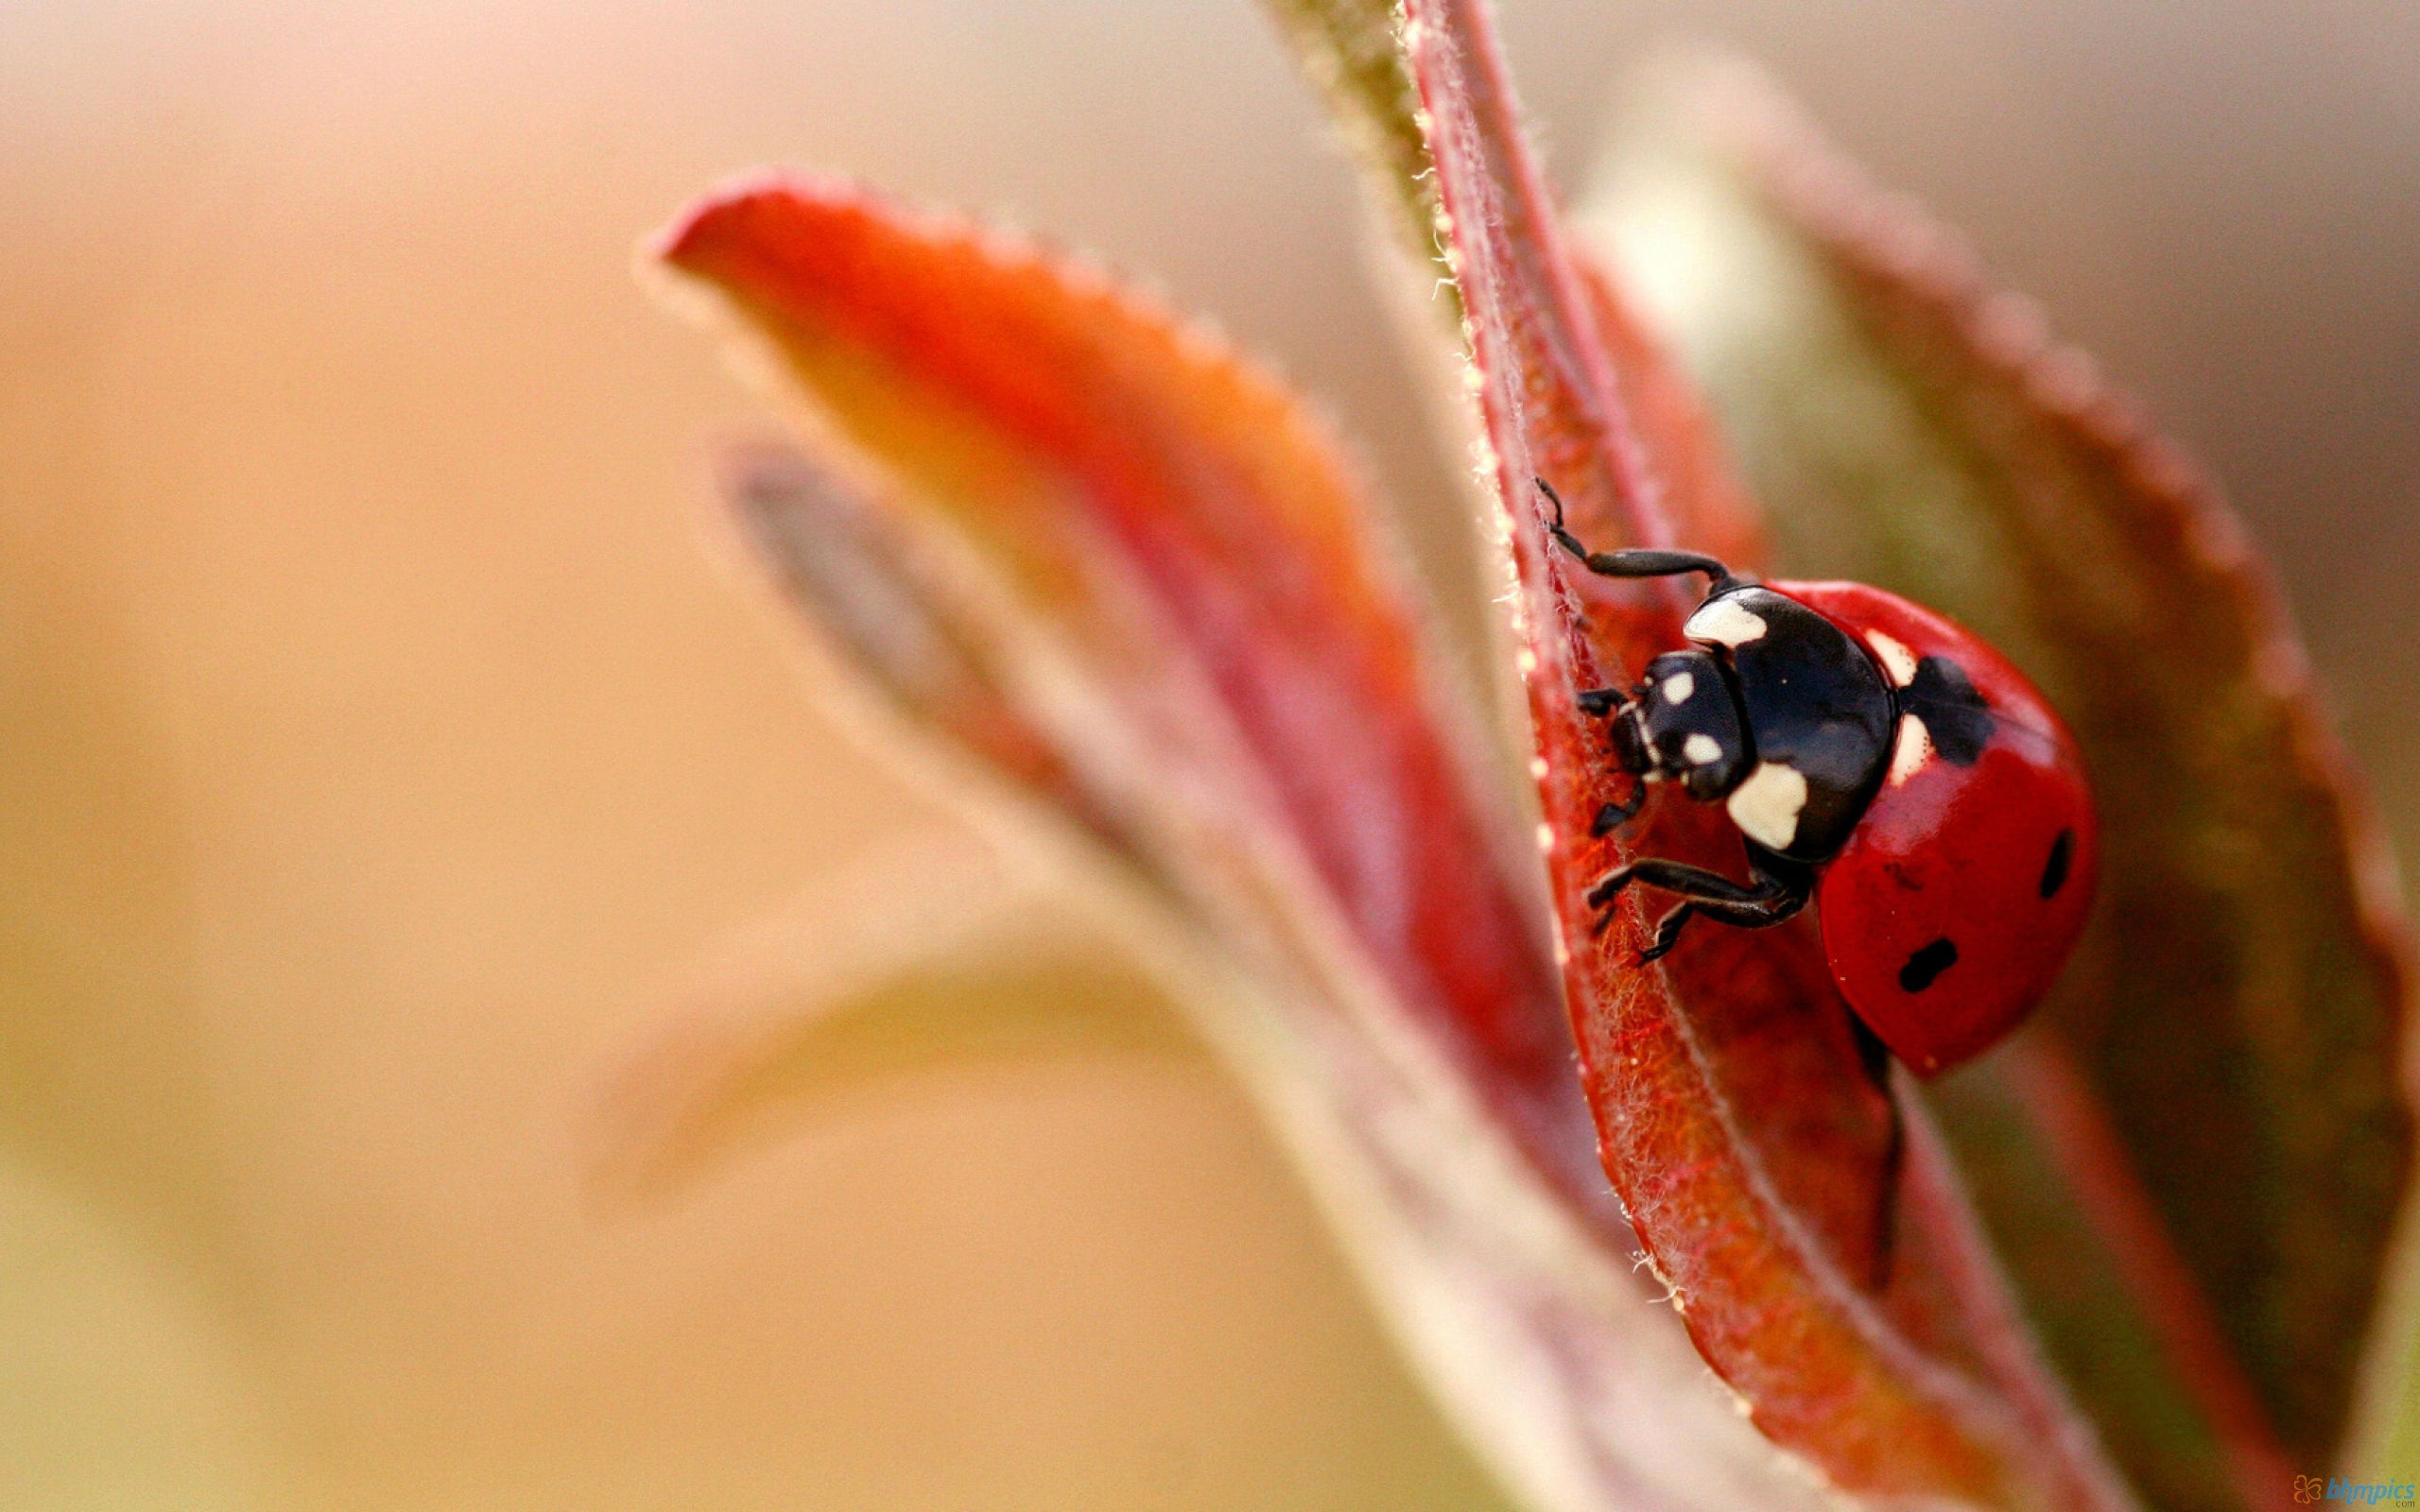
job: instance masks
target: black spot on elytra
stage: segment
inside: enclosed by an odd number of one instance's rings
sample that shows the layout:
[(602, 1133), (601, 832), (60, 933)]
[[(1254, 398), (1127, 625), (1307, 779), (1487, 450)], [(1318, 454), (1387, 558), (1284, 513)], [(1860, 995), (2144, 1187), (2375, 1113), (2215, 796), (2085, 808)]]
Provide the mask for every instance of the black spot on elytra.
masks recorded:
[(2051, 899), (2060, 891), (2069, 875), (2076, 833), (2071, 829), (2063, 829), (2054, 841), (2048, 853), (2039, 884), (2039, 896), (2045, 900)]
[(1897, 979), (1903, 990), (1912, 994), (1928, 988), (1941, 974), (1956, 963), (1958, 953), (1954, 943), (1946, 937), (1939, 937), (1913, 953), (1900, 970)]
[(1936, 751), (1958, 766), (1972, 766), (1978, 761), (1996, 724), (1984, 701), (1962, 668), (1945, 657), (1923, 657), (1910, 684), (1897, 694), (1902, 708), (1917, 716), (1924, 725)]

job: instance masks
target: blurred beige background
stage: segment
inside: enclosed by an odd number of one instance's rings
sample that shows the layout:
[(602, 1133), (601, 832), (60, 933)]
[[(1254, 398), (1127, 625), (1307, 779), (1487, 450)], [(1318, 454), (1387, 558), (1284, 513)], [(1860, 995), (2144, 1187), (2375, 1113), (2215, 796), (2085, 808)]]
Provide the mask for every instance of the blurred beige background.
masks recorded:
[[(1263, 25), (1244, 0), (692, 4), (441, 0), (406, 7), (19, 0), (0, 11), (0, 1507), (1481, 1507), (1485, 1484), (1404, 1377), (1268, 1141), (1146, 989), (1036, 904), (1016, 990), (1082, 995), (1159, 1028), (1099, 1052), (870, 1080), (655, 1202), (601, 1211), (583, 1194), (601, 1088), (703, 993), (813, 994), (817, 942), (872, 898), (868, 857), (952, 856), (957, 822), (837, 735), (808, 696), (778, 620), (707, 549), (706, 458), (759, 411), (692, 332), (655, 310), (630, 275), (633, 243), (717, 177), (768, 161), (849, 168), (905, 192), (1002, 212), (1160, 278), (1334, 403), (1405, 498), (1453, 507), (1360, 265), (1353, 185)], [(1564, 182), (1578, 182), (1618, 62), (1677, 26), (1747, 46), (1883, 174), (1932, 200), (2217, 465), (2274, 555), (2408, 856), (2420, 854), (2413, 680), (2420, 656), (2420, 9), (2404, 1), (1893, 5), (1507, 1), (1509, 44)]]

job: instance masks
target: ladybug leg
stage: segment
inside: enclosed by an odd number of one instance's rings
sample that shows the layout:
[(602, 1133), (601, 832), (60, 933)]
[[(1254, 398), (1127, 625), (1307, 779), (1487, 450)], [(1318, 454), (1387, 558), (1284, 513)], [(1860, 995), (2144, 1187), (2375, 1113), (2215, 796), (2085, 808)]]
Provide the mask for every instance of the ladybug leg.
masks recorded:
[(1881, 1194), (1876, 1216), (1875, 1272), (1869, 1279), (1869, 1289), (1878, 1291), (1889, 1283), (1893, 1264), (1897, 1197), (1906, 1154), (1906, 1127), (1896, 1098), (1893, 1095), (1890, 1076), (1891, 1054), (1880, 1039), (1853, 1012), (1848, 1017), (1862, 1069), (1889, 1108), (1889, 1125), (1882, 1156)]
[(1590, 825), (1591, 838), (1600, 838), (1635, 816), (1646, 804), (1650, 789), (1644, 779), (1636, 782), (1630, 799), (1618, 803), (1609, 802), (1601, 805)]
[[(1632, 818), (1647, 804), (1650, 791), (1645, 771), (1651, 759), (1621, 718), (1646, 692), (1644, 683), (1625, 693), (1610, 687), (1585, 691), (1577, 696), (1576, 703), (1582, 713), (1593, 718), (1615, 717), (1614, 743), (1616, 757), (1621, 766), (1636, 778), (1630, 797), (1623, 801), (1603, 804), (1594, 817), (1590, 830), (1591, 838), (1600, 838)], [(1634, 736), (1625, 743), (1626, 733)]]
[[(1623, 802), (1603, 804), (1591, 821), (1590, 837), (1599, 839), (1631, 819), (1645, 806), (1650, 793), (1640, 764), (1647, 759), (1643, 753), (1624, 755), (1618, 734), (1616, 739), (1616, 754), (1625, 768), (1638, 775), (1631, 797)], [(1578, 693), (1575, 701), (1581, 713), (1592, 718), (1604, 718), (1626, 710), (1647, 692), (1644, 683), (1627, 692), (1611, 686), (1588, 690)]]
[(1685, 926), (1700, 910), (1696, 903), (1685, 902), (1669, 912), (1658, 922), (1652, 942), (1640, 953), (1639, 963), (1644, 966), (1661, 958), (1674, 948)]
[(1732, 577), (1726, 566), (1716, 558), (1700, 554), (1668, 550), (1632, 549), (1610, 552), (1591, 552), (1564, 525), (1564, 505), (1557, 494), (1542, 477), (1532, 480), (1554, 507), (1554, 518), (1548, 532), (1571, 555), (1598, 575), (1624, 578), (1655, 577), (1704, 572), (1713, 583), (1726, 582)]
[(1642, 954), (1642, 962), (1656, 960), (1672, 949), (1689, 919), (1701, 915), (1740, 928), (1762, 928), (1780, 923), (1803, 910), (1811, 894), (1812, 873), (1756, 864), (1756, 884), (1746, 886), (1704, 868), (1659, 858), (1645, 858), (1616, 868), (1585, 895), (1590, 906), (1606, 910), (1633, 882), (1683, 897), (1685, 903), (1659, 922), (1654, 939)]
[(1785, 893), (1771, 900), (1741, 903), (1698, 899), (1683, 904), (1659, 923), (1655, 940), (1640, 955), (1642, 965), (1659, 959), (1672, 949), (1688, 918), (1701, 916), (1739, 928), (1759, 929), (1782, 923), (1805, 907), (1805, 896), (1792, 897)]
[(1756, 883), (1745, 885), (1705, 868), (1660, 858), (1643, 858), (1616, 868), (1590, 890), (1588, 901), (1593, 906), (1605, 907), (1634, 882), (1713, 907), (1744, 908), (1761, 913), (1786, 905), (1788, 911), (1758, 919), (1762, 923), (1777, 923), (1805, 905), (1809, 890), (1802, 880), (1758, 868)]

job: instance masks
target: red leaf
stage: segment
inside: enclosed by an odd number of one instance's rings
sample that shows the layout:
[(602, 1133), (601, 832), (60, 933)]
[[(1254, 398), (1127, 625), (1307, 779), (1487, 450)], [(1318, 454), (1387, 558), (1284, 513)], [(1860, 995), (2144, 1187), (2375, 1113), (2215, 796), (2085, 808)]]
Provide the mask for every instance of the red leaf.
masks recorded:
[(1288, 395), (1219, 345), (1079, 266), (970, 226), (912, 215), (843, 183), (804, 180), (755, 186), (709, 201), (666, 240), (666, 257), (743, 317), (806, 397), (822, 463), (855, 485), (818, 492), (796, 478), (757, 481), (754, 513), (786, 515), (804, 528), (758, 533), (804, 601), (901, 705), (953, 740), (1011, 766), (1139, 863), (1208, 935), (1227, 968), (1186, 967), (1192, 985), (1221, 1004), (1208, 1026), (1278, 1116), (1439, 1385), (1510, 1476), (1547, 1506), (1805, 1506), (1811, 1493), (1740, 1423), (1634, 1271), (1634, 1239), (1604, 1185), (1571, 1058), (1547, 934), (1530, 898), (1530, 850), (1462, 778), (1458, 718), (1433, 683), (1374, 515), (1330, 444)]
[[(1727, 69), (1666, 108), (1695, 134), (1633, 164), (1659, 209), (1623, 221), (1667, 331), (1695, 353), (1769, 498), (1796, 569), (1868, 576), (1982, 627), (2059, 699), (2094, 769), (2104, 826), (2103, 910), (2029, 1043), (1946, 1083), (1941, 1100), (1993, 1222), (2059, 1356), (2140, 1484), (2166, 1505), (2283, 1504), (2294, 1469), (2334, 1462), (2411, 1156), (2411, 1120), (2398, 1081), (2409, 991), (2390, 863), (2309, 689), (2301, 652), (2256, 550), (2208, 482), (2024, 301), (1989, 284), (1954, 235), (1870, 184), (1754, 79)], [(1653, 226), (1685, 240), (1690, 272), (1748, 260), (1785, 296), (1751, 338), (1730, 312), (1654, 275)], [(1834, 411), (1812, 414), (1806, 394), (1833, 395)]]
[[(1741, 1393), (1758, 1426), (1853, 1492), (1964, 1497), (2008, 1505), (2114, 1506), (2128, 1500), (2031, 1348), (1927, 1124), (1904, 1098), (1910, 1139), (1889, 1287), (1874, 1297), (1841, 1189), (1885, 1190), (1887, 1168), (1858, 1156), (1863, 1091), (1842, 1010), (1803, 934), (1724, 938), (1719, 964), (1700, 949), (1686, 973), (1636, 968), (1645, 921), (1632, 900), (1600, 936), (1582, 895), (1613, 856), (1584, 842), (1608, 767), (1575, 698), (1680, 640), (1670, 593), (1568, 583), (1530, 481), (1550, 475), (1592, 545), (1670, 543), (1552, 207), (1529, 158), (1483, 7), (1477, 0), (1409, 0), (1406, 33), (1481, 382), (1496, 482), (1509, 515), (1526, 680), (1543, 759), (1540, 794), (1555, 841), (1548, 861), (1564, 939), (1577, 943), (1568, 979), (1575, 1027), (1610, 1174), (1710, 1364)], [(1668, 815), (1649, 833), (1656, 853), (1712, 857), (1725, 828), (1696, 816)], [(1841, 1136), (1811, 1152), (1794, 1137), (1810, 1130)]]
[[(1417, 630), (1362, 491), (1292, 400), (1214, 345), (1093, 278), (1074, 284), (1030, 253), (961, 226), (919, 224), (843, 183), (801, 180), (743, 190), (708, 202), (666, 241), (666, 262), (722, 289), (825, 399), (850, 433), (941, 502), (1036, 594), (1082, 627), (1087, 653), (1126, 679), (1173, 679), (1142, 646), (1186, 669), (1218, 719), (1195, 743), (1236, 742), (1229, 768), (1249, 773), (1392, 987), (1484, 1083), (1538, 1160), (1562, 1171), (1576, 1198), (1598, 1189), (1572, 1126), (1571, 1072), (1533, 924), (1491, 858), (1507, 843), (1477, 808), (1419, 652)], [(1130, 577), (1150, 595), (1147, 604), (1117, 602)]]
[[(2411, 1160), (2411, 1117), (2399, 1075), (2408, 994), (2407, 940), (2391, 856), (2310, 684), (2308, 665), (2263, 560), (2204, 475), (2071, 351), (2052, 345), (1921, 220), (1880, 217), (1853, 184), (1840, 202), (1804, 203), (1882, 340), (2004, 469), (2035, 644), (2048, 646), (2110, 814), (2112, 931), (2088, 943), (2083, 968), (2094, 990), (2063, 993), (2049, 1012), (2154, 1187), (2154, 1198), (2213, 1291), (2230, 1303), (2221, 1322), (2300, 1453), (2317, 1459), (2335, 1447)], [(2206, 825), (2240, 825), (2243, 854), (2207, 854)], [(2191, 1046), (2229, 1061), (2208, 1079), (2186, 1074), (2180, 1057)], [(2076, 546), (2087, 530), (2109, 550), (2086, 561)], [(2121, 602), (2155, 594), (2160, 611), (2147, 615)]]

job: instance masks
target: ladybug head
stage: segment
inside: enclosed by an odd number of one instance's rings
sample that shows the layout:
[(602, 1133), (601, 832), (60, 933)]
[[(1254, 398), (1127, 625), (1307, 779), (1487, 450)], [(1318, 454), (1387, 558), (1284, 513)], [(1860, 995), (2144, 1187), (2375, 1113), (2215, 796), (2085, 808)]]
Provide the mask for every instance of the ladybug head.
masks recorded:
[(1633, 696), (1616, 712), (1609, 730), (1615, 754), (1623, 768), (1647, 778), (1678, 781), (1692, 799), (1712, 801), (1737, 786), (1753, 763), (1753, 753), (1731, 678), (1719, 659), (1705, 651), (1694, 649), (1665, 654), (1652, 660)]

